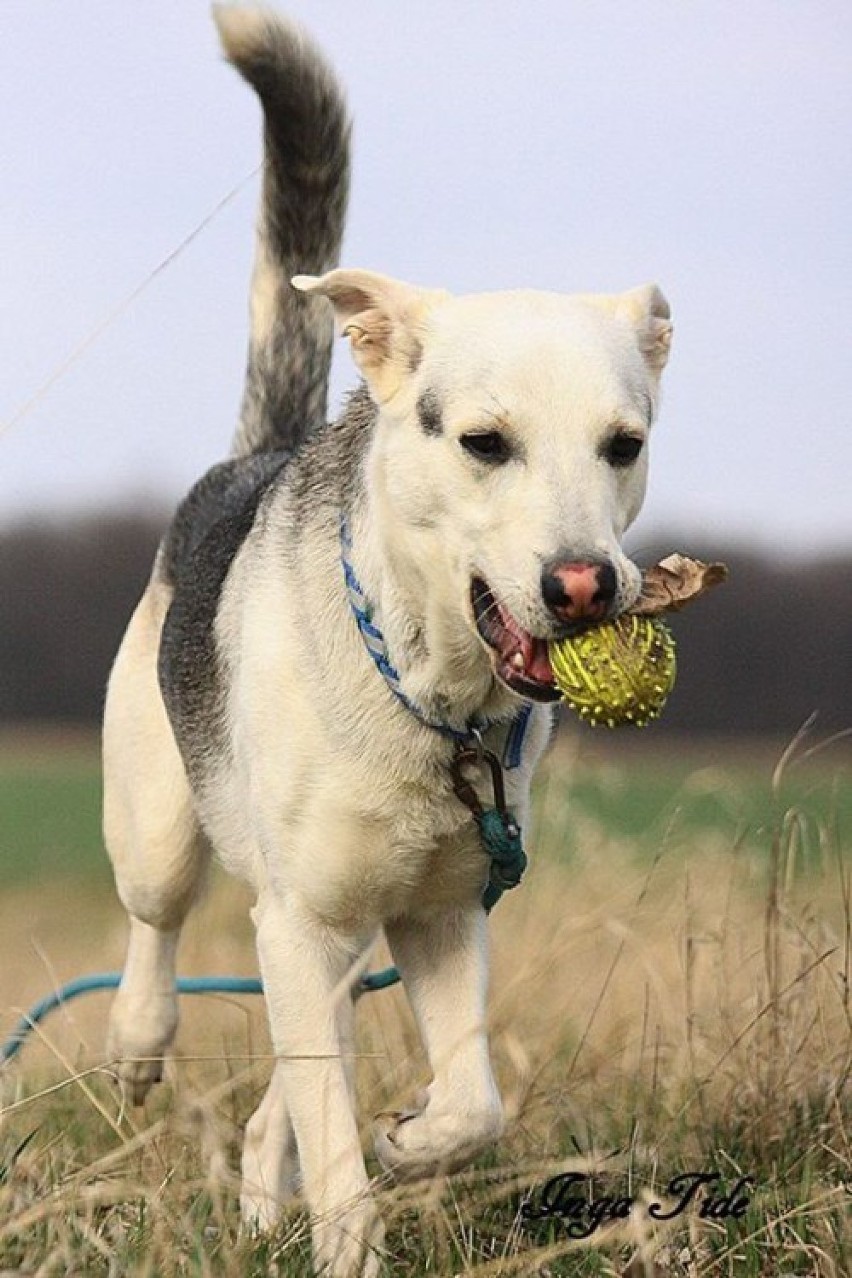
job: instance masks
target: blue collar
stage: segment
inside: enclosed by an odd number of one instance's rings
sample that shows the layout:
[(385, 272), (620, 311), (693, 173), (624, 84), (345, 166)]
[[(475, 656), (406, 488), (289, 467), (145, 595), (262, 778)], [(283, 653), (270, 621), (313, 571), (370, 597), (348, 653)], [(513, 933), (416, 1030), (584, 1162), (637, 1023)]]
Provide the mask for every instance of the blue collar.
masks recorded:
[[(474, 733), (484, 731), (489, 725), (487, 721), (473, 717), (462, 731), (428, 717), (402, 691), (399, 673), (390, 661), (384, 636), (373, 620), (373, 609), (360, 584), (351, 561), (352, 540), (345, 517), (341, 517), (340, 531), (341, 547), (341, 559), (346, 587), (353, 614), (368, 652), (393, 693), (420, 723), (459, 743), (468, 744), (474, 740)], [(505, 769), (517, 768), (521, 761), (523, 744), (532, 708), (531, 703), (525, 703), (511, 723), (504, 747), (502, 763)]]

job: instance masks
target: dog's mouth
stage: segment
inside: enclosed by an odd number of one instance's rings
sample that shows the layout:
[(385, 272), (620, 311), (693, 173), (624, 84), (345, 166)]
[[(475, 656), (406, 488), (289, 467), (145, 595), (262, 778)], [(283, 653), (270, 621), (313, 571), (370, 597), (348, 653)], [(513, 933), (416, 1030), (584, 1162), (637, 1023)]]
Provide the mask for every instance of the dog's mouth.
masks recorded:
[(495, 673), (509, 688), (526, 698), (542, 702), (557, 701), (561, 695), (556, 687), (548, 653), (548, 640), (530, 634), (495, 597), (484, 580), (474, 577), (471, 584), (471, 599), (476, 627), (480, 636), (492, 652)]

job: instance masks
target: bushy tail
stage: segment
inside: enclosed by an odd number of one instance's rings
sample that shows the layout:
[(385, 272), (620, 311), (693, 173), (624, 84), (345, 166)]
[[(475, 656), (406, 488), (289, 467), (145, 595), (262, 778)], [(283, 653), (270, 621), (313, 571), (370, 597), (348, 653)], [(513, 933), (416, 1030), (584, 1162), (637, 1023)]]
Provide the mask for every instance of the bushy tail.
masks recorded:
[(296, 292), (288, 281), (296, 273), (321, 274), (337, 264), (348, 196), (350, 126), (342, 92), (335, 75), (318, 50), (299, 28), (263, 9), (222, 6), (213, 10), (225, 56), (260, 96), (265, 122), (263, 180), (251, 293), (251, 324), (245, 392), (233, 450), (236, 457), (276, 448), (292, 448), (326, 421), (327, 389), (333, 333), (330, 309), (324, 301)]

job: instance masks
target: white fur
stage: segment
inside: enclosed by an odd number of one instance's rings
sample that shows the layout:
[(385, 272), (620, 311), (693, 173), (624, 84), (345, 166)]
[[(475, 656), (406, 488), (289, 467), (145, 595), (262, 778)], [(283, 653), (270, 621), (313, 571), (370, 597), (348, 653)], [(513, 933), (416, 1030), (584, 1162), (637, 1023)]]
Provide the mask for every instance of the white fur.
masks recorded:
[[(382, 1228), (371, 1199), (352, 1103), (352, 969), (384, 926), (417, 1019), (434, 1079), (416, 1108), (377, 1121), (375, 1145), (382, 1163), (402, 1179), (457, 1168), (500, 1134), (502, 1119), (486, 1038), (487, 928), (479, 901), (486, 862), (471, 816), (451, 793), (445, 738), (419, 724), (392, 696), (365, 653), (341, 587), (337, 522), (296, 530), (286, 476), (233, 563), (217, 617), (217, 637), (231, 674), (227, 716), (232, 750), (205, 786), (192, 796), (160, 699), (155, 675), (159, 630), (169, 597), (156, 577), (132, 622), (110, 683), (105, 730), (106, 832), (123, 900), (133, 919), (125, 980), (112, 1015), (111, 1048), (135, 1097), (142, 1098), (158, 1067), (132, 1057), (161, 1055), (175, 1031), (174, 960), (178, 929), (202, 879), (207, 839), (228, 868), (254, 885), (258, 950), (277, 1062), (266, 1099), (248, 1125), (241, 1210), (249, 1224), (268, 1229), (299, 1185), (313, 1214), (316, 1267), (336, 1277), (377, 1274)], [(516, 292), (454, 299), (364, 272), (337, 271), (297, 286), (330, 297), (381, 412), (367, 457), (363, 500), (352, 527), (354, 565), (375, 607), (406, 693), (428, 713), (460, 725), (476, 712), (497, 721), (486, 742), (498, 752), (519, 699), (494, 678), (491, 656), (477, 633), (469, 606), (470, 577), (480, 573), (530, 633), (546, 633), (550, 621), (541, 593), (541, 563), (557, 553), (610, 556), (618, 574), (620, 608), (634, 600), (640, 576), (619, 545), (644, 496), (647, 448), (632, 468), (613, 470), (600, 451), (615, 425), (646, 435), (670, 338), (666, 304), (653, 287), (608, 299)], [(549, 710), (535, 706), (521, 768), (507, 774), (508, 798), (523, 825), (527, 821), (529, 780), (549, 734)], [(509, 434), (518, 458), (497, 469), (480, 466), (458, 445), (460, 433), (491, 423)], [(441, 401), (441, 436), (425, 434), (417, 419), (417, 399), (429, 387)]]

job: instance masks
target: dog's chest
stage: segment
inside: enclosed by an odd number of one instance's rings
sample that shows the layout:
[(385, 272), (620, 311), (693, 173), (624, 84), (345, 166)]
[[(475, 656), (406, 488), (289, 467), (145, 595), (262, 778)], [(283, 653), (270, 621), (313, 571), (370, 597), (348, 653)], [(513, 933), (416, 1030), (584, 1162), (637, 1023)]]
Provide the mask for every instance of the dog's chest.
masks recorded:
[(376, 925), (393, 918), (414, 915), (479, 900), (489, 876), (490, 861), (473, 817), (450, 791), (435, 795), (422, 791), (397, 792), (389, 803), (377, 795), (365, 799), (365, 792), (344, 794), (338, 789), (333, 799), (328, 795), (314, 807), (307, 841), (286, 865), (286, 875), (313, 910), (329, 924), (355, 928)]

